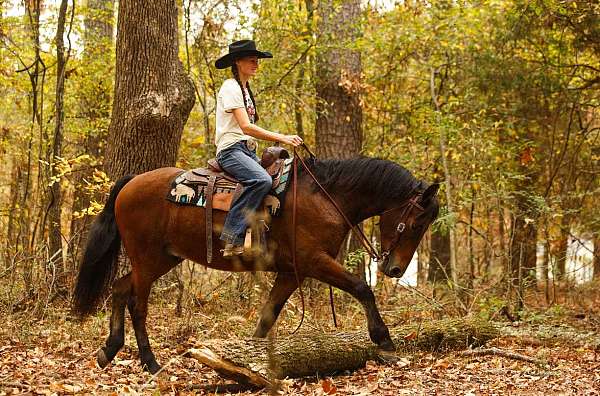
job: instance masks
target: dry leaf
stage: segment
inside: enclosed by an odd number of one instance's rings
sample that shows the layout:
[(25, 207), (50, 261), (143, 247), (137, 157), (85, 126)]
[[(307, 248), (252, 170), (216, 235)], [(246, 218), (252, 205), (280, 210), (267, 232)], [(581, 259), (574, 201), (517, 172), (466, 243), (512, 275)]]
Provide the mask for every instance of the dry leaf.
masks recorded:
[(325, 394), (329, 395), (333, 395), (337, 393), (337, 387), (335, 386), (330, 378), (326, 378), (321, 381), (321, 385), (323, 390)]
[(446, 358), (439, 360), (434, 364), (434, 368), (438, 368), (445, 369), (449, 367), (450, 365), (450, 363)]

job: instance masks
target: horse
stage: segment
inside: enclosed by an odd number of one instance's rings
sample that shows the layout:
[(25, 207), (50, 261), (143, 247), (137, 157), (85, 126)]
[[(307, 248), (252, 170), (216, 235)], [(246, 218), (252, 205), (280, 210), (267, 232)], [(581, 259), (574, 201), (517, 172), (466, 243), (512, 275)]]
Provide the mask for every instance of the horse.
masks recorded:
[[(135, 176), (129, 175), (118, 180), (112, 188), (104, 208), (91, 225), (74, 292), (72, 312), (81, 317), (94, 313), (112, 284), (112, 309), (110, 319), (110, 333), (103, 347), (98, 350), (97, 361), (102, 369), (109, 364), (124, 344), (125, 306), (129, 310), (137, 342), (142, 367), (154, 375), (160, 368), (151, 349), (146, 327), (148, 300), (153, 282), (186, 259), (220, 270), (229, 271), (267, 271), (276, 273), (276, 278), (259, 318), (254, 337), (266, 337), (287, 300), (306, 278), (313, 278), (349, 293), (364, 306), (370, 339), (384, 351), (396, 350), (389, 332), (378, 310), (373, 292), (363, 279), (345, 269), (336, 259), (341, 246), (351, 228), (366, 219), (380, 215), (381, 246), (385, 251), (379, 258), (378, 269), (389, 277), (397, 278), (403, 275), (424, 233), (438, 215), (439, 204), (436, 196), (439, 186), (416, 179), (408, 170), (392, 161), (365, 157), (343, 160), (329, 160), (307, 159), (294, 175), (296, 201), (293, 210), (289, 191), (280, 217), (273, 218), (269, 227), (269, 241), (276, 246), (272, 262), (258, 266), (254, 260), (224, 258), (215, 242), (210, 265), (206, 259), (206, 233), (204, 208), (178, 205), (165, 199), (172, 180), (184, 170), (173, 167), (161, 168)], [(121, 242), (131, 263), (131, 271), (115, 281)], [(215, 224), (223, 224), (227, 213), (216, 210), (212, 218)]]

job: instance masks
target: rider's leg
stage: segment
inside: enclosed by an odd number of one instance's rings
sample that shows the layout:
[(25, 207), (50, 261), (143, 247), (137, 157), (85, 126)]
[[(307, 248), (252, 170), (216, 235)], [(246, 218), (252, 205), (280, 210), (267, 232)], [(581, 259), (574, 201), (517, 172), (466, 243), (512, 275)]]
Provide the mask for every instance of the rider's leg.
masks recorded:
[(272, 178), (260, 165), (256, 160), (256, 155), (246, 147), (245, 142), (240, 142), (230, 148), (226, 149), (219, 153), (218, 158), (219, 163), (224, 170), (240, 181), (245, 188), (236, 201), (232, 203), (231, 209), (228, 213), (221, 236), (221, 240), (236, 246), (243, 246), (246, 230), (248, 226), (248, 222), (247, 217), (253, 213), (261, 204), (265, 197), (272, 187)]

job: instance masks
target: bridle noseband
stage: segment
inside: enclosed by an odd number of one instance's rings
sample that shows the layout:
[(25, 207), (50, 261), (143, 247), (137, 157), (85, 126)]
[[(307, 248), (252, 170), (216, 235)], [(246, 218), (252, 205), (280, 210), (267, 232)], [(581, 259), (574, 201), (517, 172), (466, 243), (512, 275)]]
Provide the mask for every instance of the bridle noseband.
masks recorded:
[(381, 254), (376, 257), (371, 257), (376, 261), (386, 261), (393, 250), (399, 245), (402, 233), (406, 230), (406, 222), (413, 209), (423, 212), (425, 210), (419, 202), (422, 196), (422, 193), (417, 193), (407, 201), (400, 206), (400, 207), (389, 209), (380, 214), (382, 217), (385, 213), (402, 208), (402, 212), (400, 217), (400, 221), (397, 225), (395, 234), (389, 248), (385, 249)]

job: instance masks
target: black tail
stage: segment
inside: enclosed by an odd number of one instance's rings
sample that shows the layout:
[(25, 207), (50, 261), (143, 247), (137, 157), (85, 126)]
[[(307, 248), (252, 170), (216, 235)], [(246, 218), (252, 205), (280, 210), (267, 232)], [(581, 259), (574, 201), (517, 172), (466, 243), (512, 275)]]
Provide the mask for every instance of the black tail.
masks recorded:
[(83, 258), (75, 287), (73, 301), (73, 313), (81, 316), (85, 316), (95, 312), (98, 304), (116, 275), (121, 241), (115, 218), (115, 202), (120, 190), (135, 176), (129, 175), (123, 177), (117, 181), (111, 190), (104, 208), (91, 225)]

